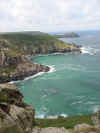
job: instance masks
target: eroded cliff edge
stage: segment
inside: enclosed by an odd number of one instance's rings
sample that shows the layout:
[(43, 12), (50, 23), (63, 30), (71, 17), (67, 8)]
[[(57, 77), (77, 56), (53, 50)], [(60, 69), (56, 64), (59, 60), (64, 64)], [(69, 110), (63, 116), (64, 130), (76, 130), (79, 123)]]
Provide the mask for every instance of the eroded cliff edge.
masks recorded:
[(18, 89), (14, 85), (10, 84), (0, 84), (0, 133), (31, 133), (33, 127), (35, 123), (34, 119), (35, 113), (34, 109), (29, 105), (24, 102), (23, 100), (23, 96)]
[(0, 52), (0, 83), (4, 83), (12, 81), (21, 80), (22, 80), (26, 77), (34, 75), (37, 73), (42, 72), (47, 72), (49, 71), (49, 67), (47, 66), (42, 65), (35, 63), (34, 63), (29, 60), (23, 55), (22, 55), (19, 53), (15, 51), (2, 49)]

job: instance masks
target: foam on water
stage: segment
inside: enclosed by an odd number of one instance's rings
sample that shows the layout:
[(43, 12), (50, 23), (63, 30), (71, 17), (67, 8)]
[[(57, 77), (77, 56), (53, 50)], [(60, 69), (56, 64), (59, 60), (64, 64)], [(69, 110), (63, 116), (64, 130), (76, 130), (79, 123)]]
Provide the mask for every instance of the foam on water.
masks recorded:
[(50, 73), (57, 71), (56, 70), (54, 64), (53, 66), (48, 66), (50, 69), (51, 70), (47, 72)]
[(82, 53), (83, 54), (96, 55), (99, 51), (100, 53), (100, 49), (95, 48), (87, 46), (88, 47), (82, 47), (80, 48)]
[(95, 54), (95, 50), (94, 52), (93, 48), (89, 47), (82, 47), (81, 49), (80, 47), (82, 54), (86, 54), (93, 55)]
[(55, 67), (53, 66), (47, 66), (51, 69), (47, 72), (40, 72), (34, 75), (27, 77), (23, 80), (13, 81), (8, 82), (11, 84), (12, 84), (20, 82), (31, 79), (35, 78), (42, 75), (46, 73), (51, 73), (56, 71)]
[(46, 117), (45, 114), (38, 114), (38, 116), (37, 114), (35, 118), (43, 119), (46, 118), (51, 119), (55, 119), (59, 117), (61, 117), (65, 118), (69, 116), (66, 114), (54, 115), (50, 115)]

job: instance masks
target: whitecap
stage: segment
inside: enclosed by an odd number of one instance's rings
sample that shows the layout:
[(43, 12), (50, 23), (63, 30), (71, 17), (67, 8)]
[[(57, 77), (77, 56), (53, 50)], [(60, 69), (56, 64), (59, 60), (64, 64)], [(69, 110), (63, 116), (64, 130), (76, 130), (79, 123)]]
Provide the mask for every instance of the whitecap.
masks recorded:
[(95, 55), (93, 54), (95, 53), (91, 52), (91, 48), (87, 47), (82, 47), (80, 48), (83, 55), (84, 54)]
[(100, 49), (96, 49), (92, 47), (87, 46), (85, 47), (81, 47), (80, 49), (82, 53), (83, 54), (96, 55), (97, 52), (100, 52)]
[(44, 116), (46, 115), (44, 114), (39, 115), (41, 114), (39, 114), (35, 116), (35, 118), (44, 119), (44, 118), (49, 119), (56, 119), (60, 117), (61, 117), (65, 118), (69, 116), (66, 114), (53, 115)]
[(78, 102), (73, 102), (72, 105), (79, 104), (83, 103), (83, 101), (76, 101)]
[(57, 71), (56, 70), (54, 65), (50, 66), (47, 66), (51, 69), (47, 72), (50, 73)]

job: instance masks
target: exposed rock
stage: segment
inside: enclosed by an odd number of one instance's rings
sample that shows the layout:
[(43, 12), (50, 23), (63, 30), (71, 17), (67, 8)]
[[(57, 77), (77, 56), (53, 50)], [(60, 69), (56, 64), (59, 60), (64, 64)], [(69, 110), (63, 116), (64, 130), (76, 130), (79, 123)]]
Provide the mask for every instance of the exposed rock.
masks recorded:
[(0, 107), (4, 112), (9, 113), (10, 111), (10, 105), (8, 103), (4, 102), (0, 102)]
[(50, 127), (48, 128), (34, 128), (32, 132), (33, 133), (71, 133), (69, 131), (62, 127), (63, 128)]
[[(13, 57), (11, 53), (9, 54), (10, 53), (5, 53), (5, 50), (1, 50), (0, 53), (1, 53), (0, 57), (1, 55), (0, 60), (1, 58), (0, 62), (0, 66), (5, 67), (11, 65), (17, 65), (17, 64), (22, 62), (23, 56), (13, 55)], [(10, 50), (10, 52), (11, 52), (11, 51)]]
[[(22, 98), (23, 98), (22, 94), (20, 92), (14, 85), (10, 84), (0, 84), (0, 131), (3, 131), (1, 132), (0, 133), (31, 133), (33, 127), (35, 123), (34, 119), (35, 111), (32, 107), (24, 103)], [(9, 132), (7, 132), (8, 130), (9, 128)]]
[(96, 125), (100, 125), (100, 111), (97, 111), (96, 113), (92, 118), (94, 124)]
[(25, 133), (23, 131), (16, 123), (11, 117), (2, 110), (0, 108), (0, 133)]
[(76, 125), (74, 128), (74, 131), (77, 132), (84, 131), (92, 128), (93, 127), (87, 124), (83, 123), (83, 124)]
[(30, 61), (26, 58), (24, 56), (13, 53), (12, 54), (10, 50), (10, 55), (8, 54), (9, 52), (7, 54), (7, 50), (5, 54), (5, 50), (3, 51), (1, 51), (0, 58), (0, 83), (4, 83), (12, 81), (21, 80), (22, 80), (26, 77), (31, 76), (39, 72), (47, 72), (49, 71), (49, 67), (47, 66), (42, 65), (35, 63), (34, 63)]
[(83, 123), (85, 124), (82, 124), (76, 125), (72, 131), (72, 133), (100, 133), (100, 126), (91, 126), (87, 124)]
[(23, 96), (18, 89), (19, 88), (17, 88), (12, 84), (0, 84), (0, 102), (1, 100), (0, 104), (1, 102), (5, 102), (9, 104), (14, 104), (20, 106), (24, 105), (23, 104), (22, 100)]
[(34, 123), (33, 119), (34, 121), (34, 112), (33, 108), (23, 108), (13, 105), (11, 105), (10, 113), (9, 113), (11, 117), (12, 117), (15, 122), (16, 120), (16, 122), (25, 132), (26, 133), (32, 132), (31, 131)]

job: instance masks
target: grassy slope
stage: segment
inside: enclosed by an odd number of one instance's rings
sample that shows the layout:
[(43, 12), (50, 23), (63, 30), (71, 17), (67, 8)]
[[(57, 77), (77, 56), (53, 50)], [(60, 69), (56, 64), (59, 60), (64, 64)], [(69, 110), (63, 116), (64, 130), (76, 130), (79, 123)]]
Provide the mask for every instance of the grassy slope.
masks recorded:
[(66, 118), (62, 118), (52, 119), (36, 119), (36, 121), (39, 127), (43, 128), (46, 127), (65, 127), (66, 129), (70, 129), (74, 127), (74, 126), (78, 124), (85, 123), (92, 125), (93, 125), (91, 118), (92, 115), (83, 115), (81, 116), (74, 116)]
[(72, 45), (71, 45), (68, 43), (66, 43), (57, 39), (56, 37), (43, 33), (39, 32), (16, 32), (14, 33), (10, 33), (0, 34), (0, 39), (8, 41), (8, 44), (10, 48), (17, 50), (21, 52), (25, 51), (24, 52), (24, 53), (29, 54), (36, 54), (55, 52), (60, 50), (69, 49), (72, 47), (77, 47)]

